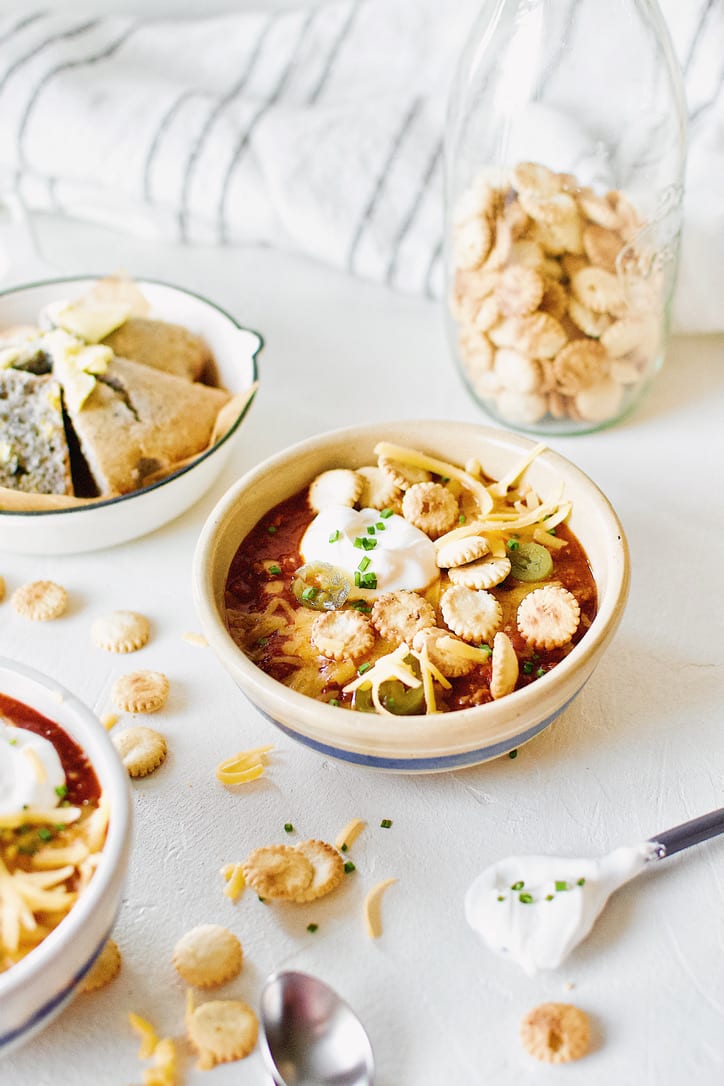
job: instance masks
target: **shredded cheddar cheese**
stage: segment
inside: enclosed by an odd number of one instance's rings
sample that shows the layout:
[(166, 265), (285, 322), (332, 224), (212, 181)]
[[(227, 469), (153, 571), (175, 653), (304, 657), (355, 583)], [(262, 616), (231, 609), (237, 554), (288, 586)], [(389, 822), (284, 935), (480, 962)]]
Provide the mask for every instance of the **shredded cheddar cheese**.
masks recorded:
[(380, 442), (375, 447), (374, 451), (377, 456), (386, 458), (427, 470), (446, 478), (456, 479), (472, 493), (477, 500), (480, 512), (483, 516), (493, 508), (493, 501), (488, 489), (477, 479), (467, 472), (449, 463), (429, 456), (416, 450), (386, 442)]
[(236, 901), (245, 888), (246, 884), (242, 863), (226, 864), (220, 871), (227, 884), (222, 892), (233, 901)]
[(351, 846), (364, 828), (366, 824), (363, 820), (356, 818), (351, 820), (337, 836), (334, 843), (337, 849), (342, 850)]
[(370, 938), (378, 938), (382, 933), (382, 928), (380, 912), (380, 901), (385, 890), (398, 880), (392, 877), (378, 883), (367, 893), (364, 903), (364, 915), (367, 934)]
[(156, 1048), (159, 1043), (159, 1039), (154, 1028), (151, 1023), (131, 1011), (128, 1016), (129, 1022), (132, 1028), (140, 1035), (141, 1041), (141, 1045), (138, 1055), (139, 1059), (149, 1059), (154, 1053)]
[(233, 785), (243, 783), (256, 779), (264, 773), (264, 756), (273, 749), (273, 745), (264, 746), (241, 752), (222, 762), (216, 767), (216, 777), (222, 784)]
[(70, 824), (78, 820), (81, 815), (81, 809), (77, 807), (60, 807), (51, 809), (29, 808), (16, 812), (0, 815), (0, 829), (16, 829), (23, 825), (64, 824)]

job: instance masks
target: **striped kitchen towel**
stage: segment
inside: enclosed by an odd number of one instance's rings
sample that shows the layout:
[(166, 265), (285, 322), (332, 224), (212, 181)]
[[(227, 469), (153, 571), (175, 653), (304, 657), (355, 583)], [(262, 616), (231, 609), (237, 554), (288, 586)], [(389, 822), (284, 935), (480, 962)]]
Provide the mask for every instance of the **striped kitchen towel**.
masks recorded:
[[(480, 3), (468, 0), (334, 0), (314, 6), (185, 19), (28, 12), (26, 4), (0, 16), (0, 189), (16, 191), (30, 210), (55, 211), (152, 238), (223, 244), (261, 243), (305, 254), (364, 278), (407, 291), (439, 296), (442, 289), (442, 145), (448, 87), (457, 56)], [(675, 315), (678, 329), (709, 331), (724, 328), (724, 184), (724, 0), (661, 0), (685, 72), (690, 118), (690, 147), (683, 255)], [(576, 0), (561, 0), (571, 17)]]

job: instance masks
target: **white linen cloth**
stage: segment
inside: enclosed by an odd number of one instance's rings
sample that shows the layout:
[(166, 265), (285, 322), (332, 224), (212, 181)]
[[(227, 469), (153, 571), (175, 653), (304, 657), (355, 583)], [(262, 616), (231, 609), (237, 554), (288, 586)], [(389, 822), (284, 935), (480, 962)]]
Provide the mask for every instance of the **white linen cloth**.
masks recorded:
[[(44, 14), (16, 5), (14, 14), (0, 15), (0, 188), (17, 191), (30, 210), (53, 210), (146, 236), (204, 243), (265, 243), (303, 253), (370, 280), (437, 297), (442, 291), (442, 145), (448, 88), (457, 56), (480, 3), (468, 0), (333, 0), (313, 6), (188, 19), (115, 16), (92, 18), (71, 12)], [(724, 56), (724, 0), (660, 0), (685, 74), (690, 123), (684, 237), (674, 319), (679, 331), (724, 330)]]

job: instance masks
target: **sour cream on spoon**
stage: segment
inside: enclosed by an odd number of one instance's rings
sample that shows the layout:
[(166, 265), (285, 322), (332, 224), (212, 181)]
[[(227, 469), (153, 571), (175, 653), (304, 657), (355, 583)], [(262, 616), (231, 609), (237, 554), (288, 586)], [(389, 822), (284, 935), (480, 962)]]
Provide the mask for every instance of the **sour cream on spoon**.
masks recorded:
[(468, 922), (490, 949), (517, 962), (530, 976), (539, 970), (557, 968), (574, 948), (588, 935), (611, 894), (644, 870), (650, 861), (659, 860), (724, 832), (724, 807), (658, 835), (654, 838), (635, 846), (622, 847), (599, 859), (578, 859), (535, 856), (510, 857), (487, 868), (474, 880), (465, 897), (465, 913)]

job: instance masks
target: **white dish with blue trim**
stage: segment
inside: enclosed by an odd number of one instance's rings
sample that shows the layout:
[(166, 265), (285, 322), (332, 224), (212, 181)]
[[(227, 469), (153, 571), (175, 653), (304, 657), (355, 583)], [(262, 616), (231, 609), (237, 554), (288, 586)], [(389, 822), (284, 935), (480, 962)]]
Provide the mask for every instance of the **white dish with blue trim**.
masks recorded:
[[(242, 423), (254, 397), (258, 377), (257, 358), (264, 342), (259, 334), (244, 327), (214, 303), (190, 291), (153, 280), (142, 279), (135, 282), (151, 306), (151, 317), (183, 325), (204, 339), (214, 355), (220, 384), (234, 395), (249, 392), (235, 422), (214, 445), (191, 462), (156, 483), (124, 495), (87, 505), (55, 510), (12, 512), (0, 509), (0, 550), (29, 554), (64, 554), (100, 549), (122, 543), (148, 533), (177, 517), (205, 494), (223, 468), (240, 433)], [(0, 293), (0, 328), (20, 324), (35, 324), (42, 308), (60, 299), (80, 297), (100, 276), (55, 279), (13, 288)]]
[(325, 755), (366, 767), (398, 772), (439, 772), (481, 763), (515, 749), (548, 727), (585, 684), (605, 651), (622, 617), (629, 586), (629, 557), (623, 529), (611, 505), (594, 483), (569, 461), (548, 449), (535, 458), (525, 476), (542, 498), (554, 496), (562, 483), (573, 507), (569, 524), (587, 553), (598, 591), (598, 611), (590, 629), (564, 660), (534, 684), (489, 704), (444, 714), (401, 718), (398, 724), (385, 717), (333, 707), (291, 690), (262, 671), (235, 644), (224, 623), (224, 590), (230, 563), (242, 539), (269, 509), (303, 489), (320, 471), (335, 467), (357, 467), (375, 462), (374, 447), (381, 440), (419, 448), (438, 458), (460, 464), (475, 456), (496, 479), (528, 455), (534, 444), (529, 439), (489, 427), (435, 420), (394, 422), (336, 431), (302, 442), (262, 463), (232, 486), (208, 518), (198, 542), (194, 560), (193, 587), (198, 615), (211, 648), (249, 699), (288, 735)]
[(61, 727), (84, 751), (93, 767), (110, 810), (107, 836), (96, 871), (87, 887), (58, 926), (29, 954), (0, 975), (0, 1056), (5, 1056), (27, 1042), (53, 1020), (79, 991), (83, 980), (109, 935), (119, 907), (128, 861), (131, 819), (130, 792), (127, 774), (102, 724), (86, 706), (54, 680), (10, 659), (0, 658), (0, 692), (29, 706)]

